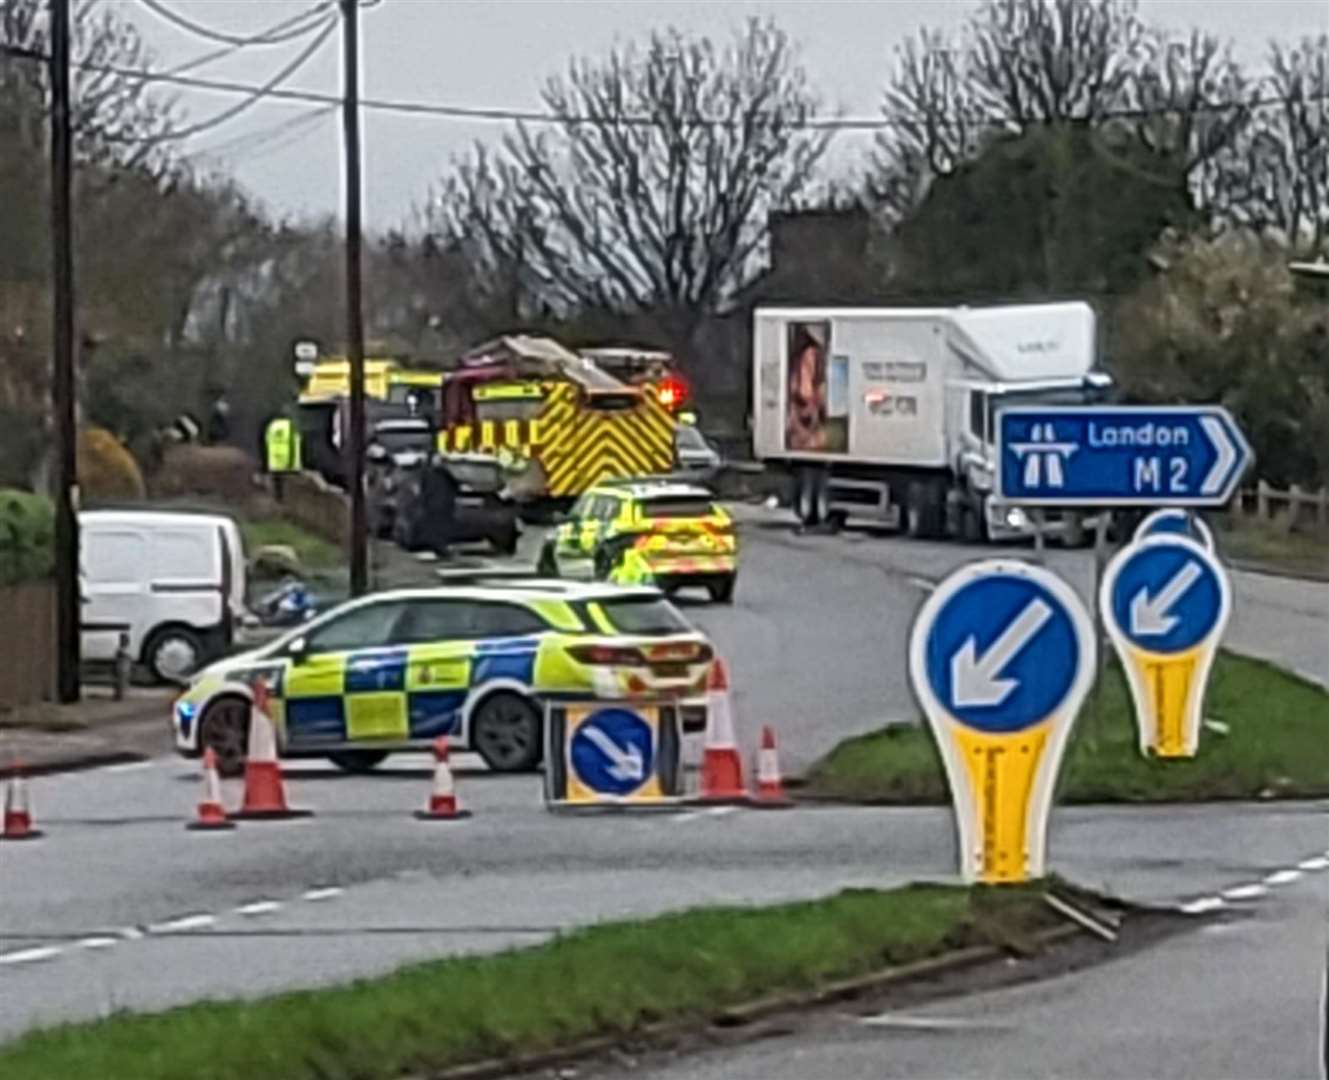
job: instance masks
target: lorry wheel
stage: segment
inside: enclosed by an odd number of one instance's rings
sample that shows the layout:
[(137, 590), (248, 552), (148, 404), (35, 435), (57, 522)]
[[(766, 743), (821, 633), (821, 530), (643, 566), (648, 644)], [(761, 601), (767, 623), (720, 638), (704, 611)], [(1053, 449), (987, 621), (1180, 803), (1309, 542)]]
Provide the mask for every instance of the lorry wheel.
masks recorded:
[(960, 530), (963, 541), (972, 544), (980, 544), (987, 541), (987, 525), (985, 516), (981, 507), (976, 506), (969, 502), (965, 502), (960, 509)]
[(925, 482), (914, 482), (908, 486), (906, 504), (906, 522), (908, 535), (915, 539), (938, 539), (944, 535), (945, 500), (939, 485)]
[(1075, 549), (1085, 546), (1087, 535), (1082, 515), (1072, 512), (1065, 517), (1062, 535), (1063, 544), (1066, 548)]
[(717, 577), (707, 585), (708, 592), (712, 602), (725, 605), (732, 604), (736, 583), (736, 573)]

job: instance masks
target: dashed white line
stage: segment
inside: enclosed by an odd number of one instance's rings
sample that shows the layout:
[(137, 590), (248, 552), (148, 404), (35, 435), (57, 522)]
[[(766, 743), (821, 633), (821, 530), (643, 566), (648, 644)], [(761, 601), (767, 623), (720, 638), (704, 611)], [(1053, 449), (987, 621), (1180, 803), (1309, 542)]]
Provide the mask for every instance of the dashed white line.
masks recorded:
[(143, 931), (137, 927), (126, 927), (117, 932), (119, 936), (122, 940), (141, 940), (145, 935)]
[(1297, 868), (1304, 871), (1321, 871), (1329, 868), (1329, 857), (1321, 856), (1316, 856), (1302, 860), (1297, 864)]
[(1197, 915), (1220, 909), (1225, 906), (1225, 901), (1220, 896), (1206, 896), (1195, 900), (1181, 906), (1180, 910), (1186, 914)]
[(152, 767), (154, 763), (151, 759), (150, 760), (135, 761), (106, 766), (102, 771), (110, 773), (122, 773), (138, 771)]
[(216, 916), (211, 914), (193, 914), (150, 926), (149, 932), (155, 934), (162, 934), (199, 929), (214, 925), (217, 920)]
[(1239, 900), (1254, 899), (1267, 894), (1268, 890), (1266, 885), (1258, 883), (1235, 886), (1225, 890), (1220, 894), (1223, 898), (1231, 900)]
[(278, 911), (282, 906), (280, 902), (269, 900), (262, 900), (239, 906), (234, 909), (237, 914), (248, 916), (255, 916)]
[(1298, 869), (1283, 869), (1272, 873), (1266, 876), (1263, 880), (1265, 885), (1278, 886), (1289, 884), (1298, 880), (1303, 876), (1303, 872)]
[(307, 891), (301, 895), (301, 899), (310, 902), (318, 902), (334, 898), (343, 894), (345, 890), (339, 887), (326, 887), (324, 888), (314, 888)]
[(39, 961), (52, 958), (62, 953), (62, 948), (54, 946), (41, 946), (17, 951), (0, 955), (0, 965), (12, 965)]
[(108, 936), (92, 936), (80, 940), (75, 943), (76, 947), (87, 950), (100, 950), (113, 947), (118, 943), (119, 939)]

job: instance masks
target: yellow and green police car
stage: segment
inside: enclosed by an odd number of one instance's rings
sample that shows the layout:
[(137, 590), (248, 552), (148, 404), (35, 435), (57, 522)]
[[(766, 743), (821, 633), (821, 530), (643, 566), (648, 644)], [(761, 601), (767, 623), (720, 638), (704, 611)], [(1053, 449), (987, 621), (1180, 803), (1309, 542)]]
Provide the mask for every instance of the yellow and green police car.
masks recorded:
[(384, 592), (349, 601), (260, 648), (213, 664), (194, 677), (173, 708), (176, 749), (189, 758), (213, 748), (223, 772), (233, 775), (243, 767), (254, 684), (261, 678), (270, 686), (272, 715), (282, 757), (327, 757), (349, 771), (369, 770), (394, 751), (425, 748), (438, 736), (447, 734), (458, 748), (476, 750), (493, 770), (508, 772), (535, 769), (542, 757), (543, 704), (560, 699), (696, 698), (703, 694), (713, 654), (710, 643), (655, 589), (528, 579), (512, 582)]
[(609, 581), (625, 584), (652, 584), (670, 594), (681, 588), (695, 586), (705, 588), (714, 602), (732, 603), (738, 568), (738, 544), (733, 521), (707, 488), (670, 479), (642, 479), (608, 483), (588, 490), (574, 506), (568, 519), (558, 526), (544, 542), (537, 569), (552, 577)]

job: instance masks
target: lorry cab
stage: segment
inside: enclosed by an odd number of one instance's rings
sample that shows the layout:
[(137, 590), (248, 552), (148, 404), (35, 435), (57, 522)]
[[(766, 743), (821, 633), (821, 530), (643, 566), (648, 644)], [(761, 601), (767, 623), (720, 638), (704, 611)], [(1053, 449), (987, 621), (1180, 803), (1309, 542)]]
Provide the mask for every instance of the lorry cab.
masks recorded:
[(159, 682), (179, 682), (225, 653), (233, 642), (234, 629), (245, 612), (246, 564), (242, 537), (233, 519), (220, 515), (147, 511), (92, 510), (80, 512), (81, 648), (85, 661), (110, 662), (115, 658), (123, 636), (131, 659), (142, 664)]

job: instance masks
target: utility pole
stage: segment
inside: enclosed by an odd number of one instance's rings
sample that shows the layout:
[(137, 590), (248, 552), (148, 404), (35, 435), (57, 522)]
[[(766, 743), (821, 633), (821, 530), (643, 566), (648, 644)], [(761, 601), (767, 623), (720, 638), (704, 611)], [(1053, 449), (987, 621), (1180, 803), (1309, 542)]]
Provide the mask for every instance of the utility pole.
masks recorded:
[(79, 672), (81, 607), (77, 507), (78, 500), (74, 315), (74, 273), (72, 248), (70, 50), (70, 0), (49, 0), (50, 20), (51, 155), (50, 198), (53, 293), (53, 334), (52, 413), (55, 432), (54, 569), (56, 584), (57, 696), (61, 703), (74, 703), (80, 698)]
[(351, 517), (349, 543), (351, 596), (363, 595), (368, 585), (367, 534), (364, 475), (365, 419), (364, 336), (362, 302), (361, 155), (359, 121), (359, 0), (341, 0), (343, 19), (343, 60), (344, 88), (343, 111), (345, 174), (347, 347), (350, 370), (349, 476), (351, 500)]

